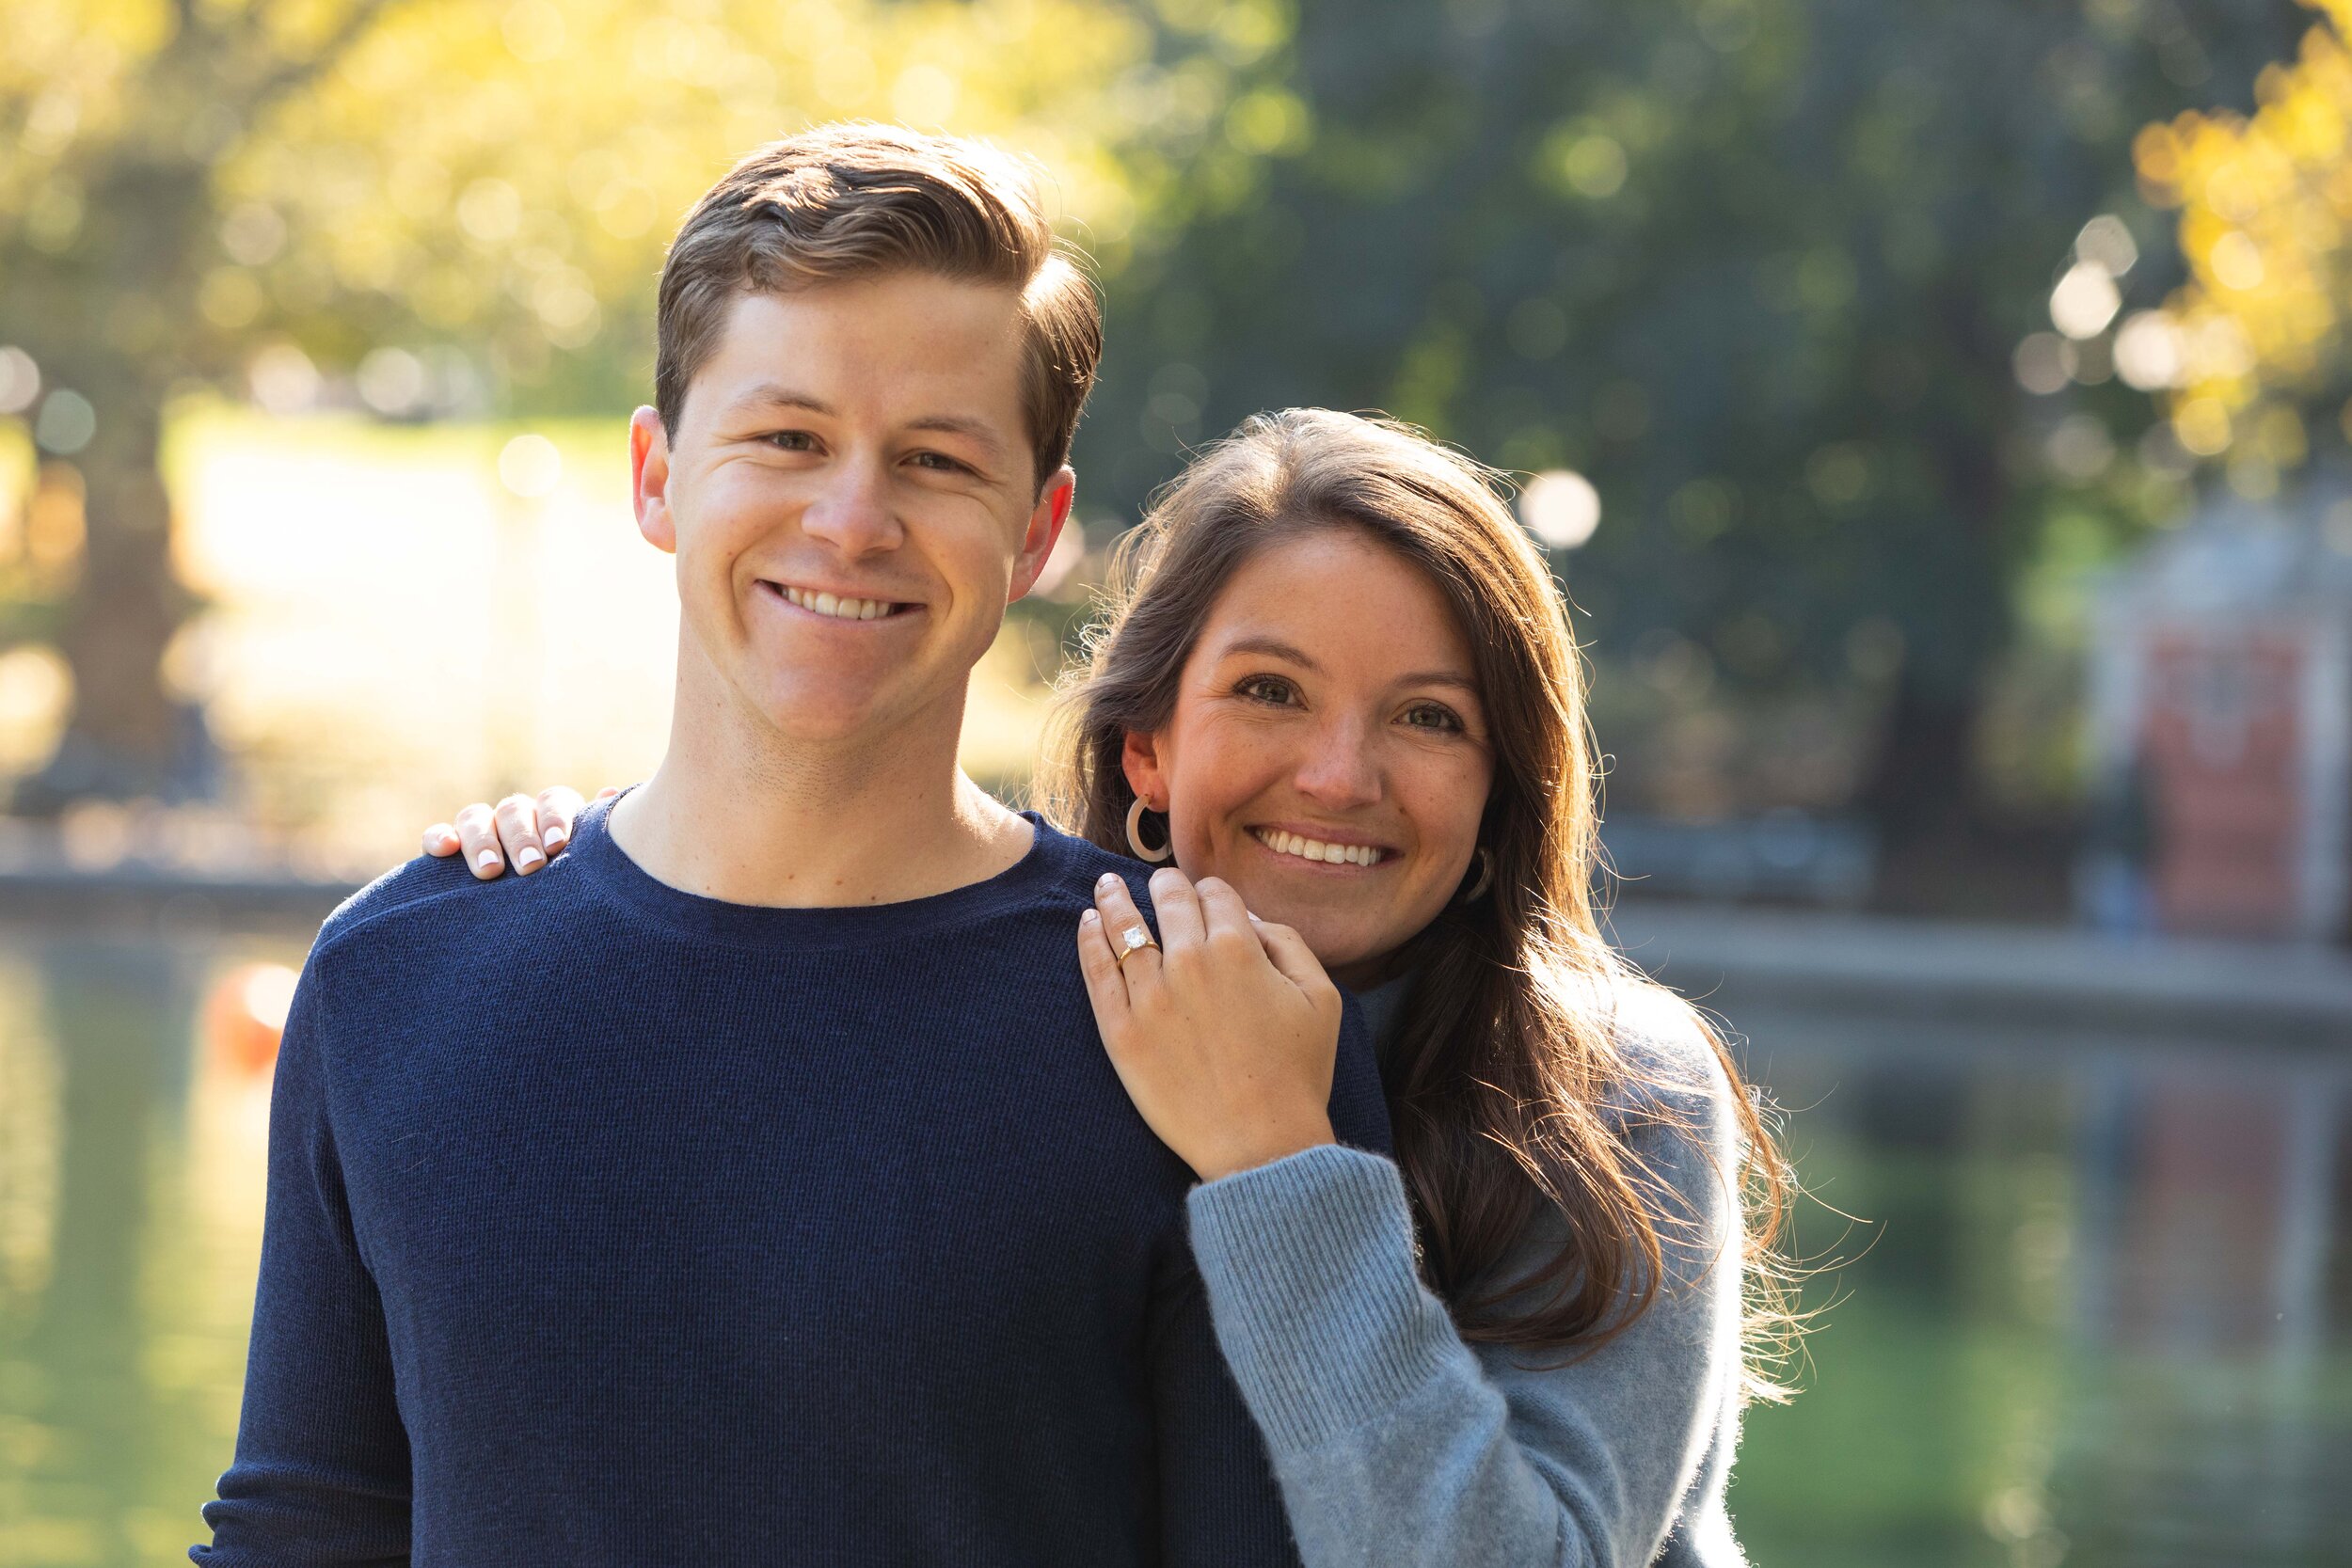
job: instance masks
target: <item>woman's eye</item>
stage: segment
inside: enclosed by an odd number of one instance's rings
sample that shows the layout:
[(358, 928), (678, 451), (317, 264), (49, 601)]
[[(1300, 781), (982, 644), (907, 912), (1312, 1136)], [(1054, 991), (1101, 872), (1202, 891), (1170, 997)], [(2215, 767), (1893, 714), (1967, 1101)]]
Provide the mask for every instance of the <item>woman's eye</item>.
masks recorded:
[(814, 450), (815, 440), (813, 434), (805, 431), (781, 431), (771, 433), (762, 438), (766, 443), (784, 451), (802, 451)]
[(1407, 710), (1406, 722), (1411, 726), (1458, 733), (1464, 727), (1460, 719), (1449, 709), (1436, 704), (1423, 704)]
[(1250, 699), (1270, 704), (1286, 705), (1295, 698), (1295, 689), (1290, 682), (1273, 676), (1252, 676), (1239, 683), (1235, 689), (1238, 694)]

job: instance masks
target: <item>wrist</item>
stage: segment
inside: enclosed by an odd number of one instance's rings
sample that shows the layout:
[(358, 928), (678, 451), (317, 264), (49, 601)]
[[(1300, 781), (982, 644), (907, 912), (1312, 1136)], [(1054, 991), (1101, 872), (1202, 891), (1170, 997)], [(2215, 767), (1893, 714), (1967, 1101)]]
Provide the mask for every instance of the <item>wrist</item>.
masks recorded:
[(1335, 1143), (1338, 1139), (1327, 1114), (1291, 1126), (1268, 1131), (1262, 1136), (1223, 1148), (1194, 1164), (1196, 1175), (1204, 1182), (1253, 1169), (1315, 1147)]

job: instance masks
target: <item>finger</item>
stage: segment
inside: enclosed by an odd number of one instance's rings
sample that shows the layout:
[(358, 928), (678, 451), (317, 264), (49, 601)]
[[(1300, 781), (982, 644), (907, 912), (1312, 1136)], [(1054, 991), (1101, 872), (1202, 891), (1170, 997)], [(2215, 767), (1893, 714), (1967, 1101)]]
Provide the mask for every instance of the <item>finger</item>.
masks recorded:
[(1205, 940), (1205, 927), (1200, 900), (1190, 879), (1174, 867), (1162, 867), (1152, 873), (1149, 884), (1162, 942), (1171, 952), (1200, 946)]
[(537, 831), (536, 803), (532, 798), (516, 794), (501, 799), (496, 810), (495, 818), (500, 839), (509, 861), (518, 874), (527, 875), (544, 866), (547, 857)]
[(1249, 916), (1259, 939), (1275, 968), (1302, 990), (1313, 994), (1327, 990), (1336, 990), (1327, 974), (1306, 942), (1294, 928)]
[(1247, 942), (1252, 950), (1262, 945), (1252, 927), (1252, 918), (1237, 891), (1219, 878), (1203, 878), (1194, 888), (1202, 915), (1206, 939), (1212, 942)]
[(1095, 885), (1095, 903), (1108, 944), (1121, 971), (1132, 1002), (1139, 984), (1148, 984), (1156, 974), (1161, 953), (1154, 947), (1130, 951), (1126, 933), (1140, 926), (1147, 933), (1152, 927), (1138, 910), (1124, 880), (1113, 873), (1105, 873)]
[(445, 822), (436, 824), (426, 829), (422, 836), (422, 852), (427, 855), (444, 858), (456, 852), (462, 846), (454, 824)]
[(539, 837), (542, 845), (550, 857), (560, 852), (568, 841), (574, 820), (584, 803), (579, 792), (567, 786), (558, 785), (542, 791), (537, 800)]
[(479, 879), (493, 879), (503, 873), (506, 859), (499, 845), (492, 807), (485, 802), (473, 802), (458, 813), (455, 821), (466, 863)]
[(1077, 939), (1081, 967), (1098, 1025), (1107, 1043), (1116, 1028), (1124, 1023), (1128, 1011), (1128, 996), (1120, 966), (1098, 910), (1089, 909), (1081, 914)]

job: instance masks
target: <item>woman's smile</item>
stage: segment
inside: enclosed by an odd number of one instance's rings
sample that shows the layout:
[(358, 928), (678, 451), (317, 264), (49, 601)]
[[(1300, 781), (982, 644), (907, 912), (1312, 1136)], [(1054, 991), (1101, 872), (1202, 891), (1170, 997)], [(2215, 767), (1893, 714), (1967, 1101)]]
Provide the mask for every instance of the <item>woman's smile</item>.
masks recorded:
[(1395, 850), (1339, 829), (1319, 829), (1312, 826), (1263, 825), (1247, 828), (1248, 836), (1279, 859), (1301, 869), (1311, 866), (1327, 875), (1373, 870), (1395, 861)]

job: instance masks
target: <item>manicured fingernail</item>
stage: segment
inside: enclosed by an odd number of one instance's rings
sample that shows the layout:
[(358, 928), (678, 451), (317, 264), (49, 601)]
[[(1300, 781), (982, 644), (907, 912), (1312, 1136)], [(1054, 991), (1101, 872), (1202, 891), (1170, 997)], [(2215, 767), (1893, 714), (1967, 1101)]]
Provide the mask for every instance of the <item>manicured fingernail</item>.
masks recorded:
[(475, 862), (478, 869), (491, 869), (499, 866), (501, 858), (496, 850), (485, 849)]
[(516, 868), (521, 871), (528, 871), (534, 868), (545, 861), (546, 856), (536, 847), (526, 847), (516, 855)]
[(1116, 874), (1105, 872), (1099, 877), (1096, 886), (1100, 890), (1106, 890), (1119, 884), (1120, 879)]
[(567, 840), (568, 832), (564, 828), (559, 826), (550, 829), (543, 834), (543, 838), (550, 850), (560, 847)]
[(1081, 915), (1081, 924), (1087, 926), (1099, 925), (1100, 917), (1098, 911), (1092, 908), (1088, 908)]

